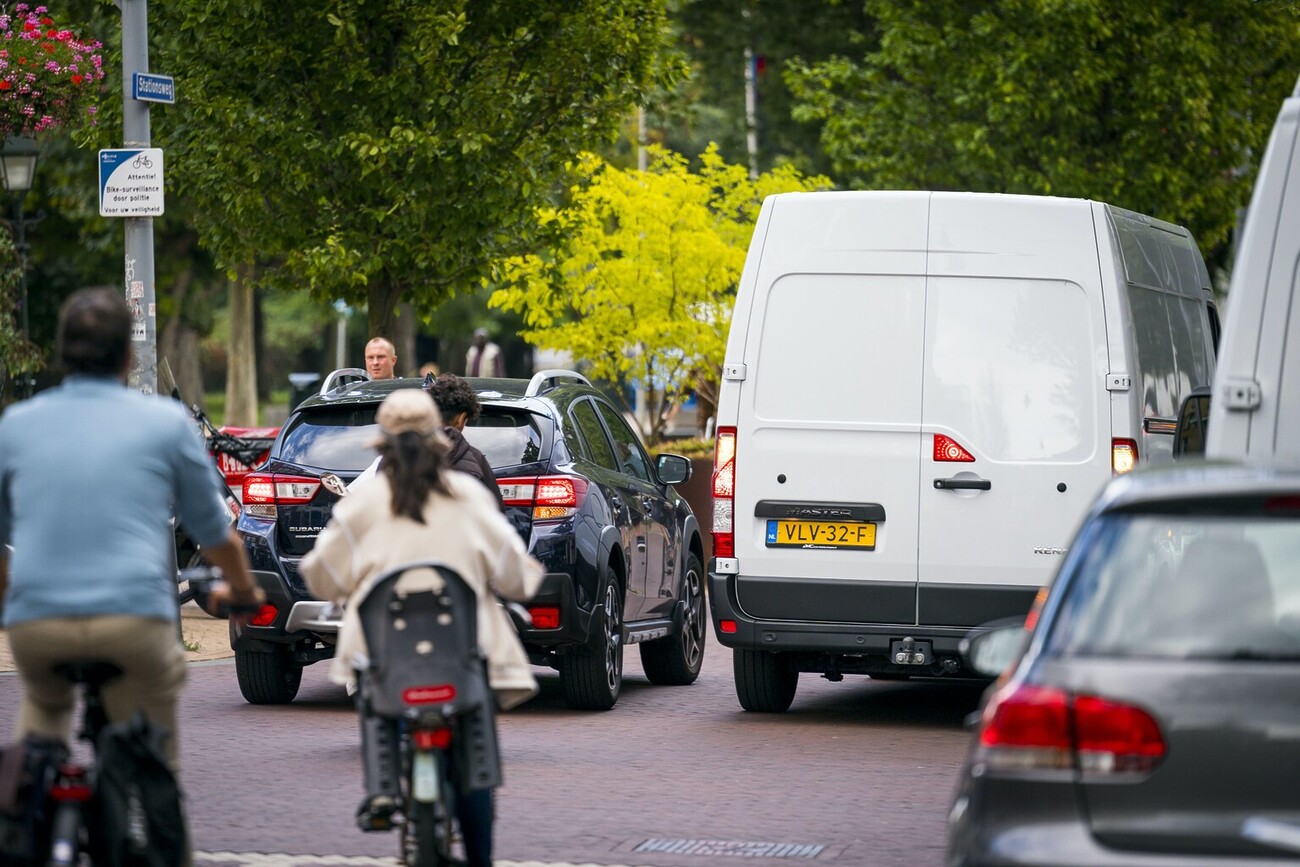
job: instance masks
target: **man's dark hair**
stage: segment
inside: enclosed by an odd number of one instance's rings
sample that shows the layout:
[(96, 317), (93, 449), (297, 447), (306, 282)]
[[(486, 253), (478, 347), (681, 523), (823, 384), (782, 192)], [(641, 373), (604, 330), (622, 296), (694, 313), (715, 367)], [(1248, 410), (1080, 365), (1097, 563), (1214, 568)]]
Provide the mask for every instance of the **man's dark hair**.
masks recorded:
[(445, 421), (449, 422), (463, 411), (467, 414), (467, 421), (472, 422), (478, 418), (481, 412), (481, 405), (475, 392), (466, 379), (450, 373), (443, 373), (435, 378), (428, 390), (439, 408)]
[(80, 289), (67, 298), (60, 309), (57, 339), (58, 357), (66, 372), (103, 376), (119, 375), (124, 369), (129, 355), (131, 327), (131, 314), (123, 295), (110, 288)]

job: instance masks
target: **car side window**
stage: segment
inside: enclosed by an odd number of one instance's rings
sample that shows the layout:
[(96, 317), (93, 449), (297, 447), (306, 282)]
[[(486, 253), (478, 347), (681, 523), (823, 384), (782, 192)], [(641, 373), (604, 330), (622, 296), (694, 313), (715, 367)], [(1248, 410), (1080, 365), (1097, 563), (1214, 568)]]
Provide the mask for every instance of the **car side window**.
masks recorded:
[(652, 479), (649, 468), (650, 464), (635, 435), (618, 412), (606, 404), (597, 402), (597, 407), (611, 435), (619, 463), (619, 470), (625, 474), (650, 483)]
[(573, 406), (569, 412), (582, 445), (584, 454), (592, 461), (598, 465), (613, 471), (619, 471), (619, 464), (610, 446), (594, 408), (589, 400), (583, 400)]

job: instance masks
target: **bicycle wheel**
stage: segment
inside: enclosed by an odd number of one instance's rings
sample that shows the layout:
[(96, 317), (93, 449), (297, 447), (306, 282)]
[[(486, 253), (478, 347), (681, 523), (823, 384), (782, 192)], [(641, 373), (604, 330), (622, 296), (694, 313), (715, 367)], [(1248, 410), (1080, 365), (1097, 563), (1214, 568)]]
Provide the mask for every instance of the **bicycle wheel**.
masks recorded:
[[(405, 820), (402, 826), (402, 856), (405, 867), (449, 867), (460, 864), (452, 855), (454, 795), (445, 774), (445, 758), (437, 753), (424, 753), (412, 752), (409, 759), (404, 792)], [(432, 782), (434, 795), (431, 799), (424, 794), (429, 785), (427, 777), (431, 772), (434, 778)], [(426, 762), (432, 762), (432, 768), (426, 766)], [(423, 782), (418, 778), (425, 775)]]

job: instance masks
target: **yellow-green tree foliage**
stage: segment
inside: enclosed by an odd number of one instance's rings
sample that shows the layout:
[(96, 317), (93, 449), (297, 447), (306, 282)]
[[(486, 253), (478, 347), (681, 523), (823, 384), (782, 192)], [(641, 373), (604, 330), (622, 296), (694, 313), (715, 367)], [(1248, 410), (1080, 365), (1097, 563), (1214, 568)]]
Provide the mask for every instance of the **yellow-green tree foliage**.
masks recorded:
[(588, 153), (575, 166), (578, 179), (564, 207), (540, 210), (537, 218), (545, 235), (557, 239), (550, 250), (502, 261), (490, 305), (522, 314), (526, 326), (520, 335), (537, 347), (568, 352), (598, 379), (635, 385), (645, 398), (648, 420), (642, 420), (643, 434), (653, 443), (661, 437), (668, 409), (693, 389), (711, 405), (715, 396), (736, 289), (757, 215), (764, 197), (777, 193), (830, 188), (826, 177), (807, 177), (786, 165), (751, 180), (746, 167), (726, 163), (711, 145), (701, 157), (699, 171), (692, 171), (685, 157), (658, 147), (650, 148), (647, 171), (619, 169)]

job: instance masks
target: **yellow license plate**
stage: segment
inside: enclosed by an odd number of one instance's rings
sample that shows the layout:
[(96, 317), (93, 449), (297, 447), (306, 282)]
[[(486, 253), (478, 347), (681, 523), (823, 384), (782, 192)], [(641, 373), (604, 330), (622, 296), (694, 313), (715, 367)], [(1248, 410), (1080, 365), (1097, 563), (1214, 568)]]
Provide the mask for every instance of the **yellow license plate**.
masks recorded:
[(876, 538), (876, 524), (866, 522), (837, 522), (790, 520), (767, 520), (766, 547), (794, 547), (812, 549), (840, 549), (844, 548), (868, 550), (874, 549)]

